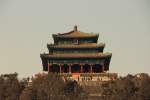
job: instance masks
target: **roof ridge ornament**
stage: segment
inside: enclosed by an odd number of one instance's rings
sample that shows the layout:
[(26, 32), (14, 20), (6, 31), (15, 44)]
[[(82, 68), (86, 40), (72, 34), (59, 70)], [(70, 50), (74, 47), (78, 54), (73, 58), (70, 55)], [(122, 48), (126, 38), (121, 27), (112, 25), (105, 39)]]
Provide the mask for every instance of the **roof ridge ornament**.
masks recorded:
[(79, 31), (77, 29), (77, 25), (74, 26), (74, 31)]

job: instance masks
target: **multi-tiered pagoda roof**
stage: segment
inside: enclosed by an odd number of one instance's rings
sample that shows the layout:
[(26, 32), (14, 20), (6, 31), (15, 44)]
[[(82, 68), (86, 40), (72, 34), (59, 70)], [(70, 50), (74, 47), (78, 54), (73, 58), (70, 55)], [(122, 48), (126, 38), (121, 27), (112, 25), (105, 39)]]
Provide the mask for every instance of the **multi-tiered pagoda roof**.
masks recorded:
[(105, 72), (109, 70), (109, 65), (111, 58), (112, 54), (110, 53), (103, 53), (103, 52), (105, 45), (104, 43), (97, 43), (99, 35), (100, 34), (88, 33), (78, 31), (77, 26), (75, 26), (73, 30), (69, 32), (65, 33), (61, 33), (55, 34), (52, 35), (54, 40), (54, 44), (47, 44), (47, 47), (49, 51), (49, 53), (45, 54), (41, 54), (41, 57), (44, 71), (62, 73), (101, 73)]

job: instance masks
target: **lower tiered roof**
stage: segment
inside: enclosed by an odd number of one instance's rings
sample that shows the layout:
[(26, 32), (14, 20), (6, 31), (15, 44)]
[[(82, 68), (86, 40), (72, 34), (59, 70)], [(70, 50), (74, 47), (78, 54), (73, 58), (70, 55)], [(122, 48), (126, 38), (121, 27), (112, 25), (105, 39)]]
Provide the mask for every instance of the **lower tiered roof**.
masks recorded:
[(48, 58), (105, 58), (113, 56), (112, 55), (112, 53), (97, 53), (83, 54), (79, 53), (81, 54), (74, 54), (68, 53), (70, 54), (41, 54), (41, 57)]

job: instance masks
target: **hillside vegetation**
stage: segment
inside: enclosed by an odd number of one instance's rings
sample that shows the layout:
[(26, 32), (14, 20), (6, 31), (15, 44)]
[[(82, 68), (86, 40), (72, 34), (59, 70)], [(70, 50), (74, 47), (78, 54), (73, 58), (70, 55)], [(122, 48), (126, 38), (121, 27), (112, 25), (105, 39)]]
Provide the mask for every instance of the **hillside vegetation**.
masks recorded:
[(44, 74), (39, 74), (37, 75), (33, 78), (31, 78), (32, 82), (29, 82), (29, 78), (24, 78), (20, 80), (18, 80), (17, 75), (18, 77), (17, 73), (12, 73), (14, 74), (9, 74), (1, 75), (0, 78), (0, 100), (150, 100), (150, 78), (148, 74), (141, 74), (138, 76), (128, 75), (125, 77), (120, 77), (114, 81), (102, 82), (95, 87), (92, 88), (96, 88), (96, 92), (101, 95), (91, 97), (90, 95), (91, 91), (83, 86), (77, 85), (79, 84), (75, 81), (67, 80), (62, 79), (58, 74), (54, 74), (50, 73), (48, 75)]

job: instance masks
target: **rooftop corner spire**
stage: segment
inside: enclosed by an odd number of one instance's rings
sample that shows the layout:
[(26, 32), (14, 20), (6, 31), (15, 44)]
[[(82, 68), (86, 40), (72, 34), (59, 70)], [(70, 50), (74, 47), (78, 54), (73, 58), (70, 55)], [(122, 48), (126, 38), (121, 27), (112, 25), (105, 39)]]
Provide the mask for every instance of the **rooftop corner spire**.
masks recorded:
[(74, 26), (74, 31), (77, 31), (77, 25)]

